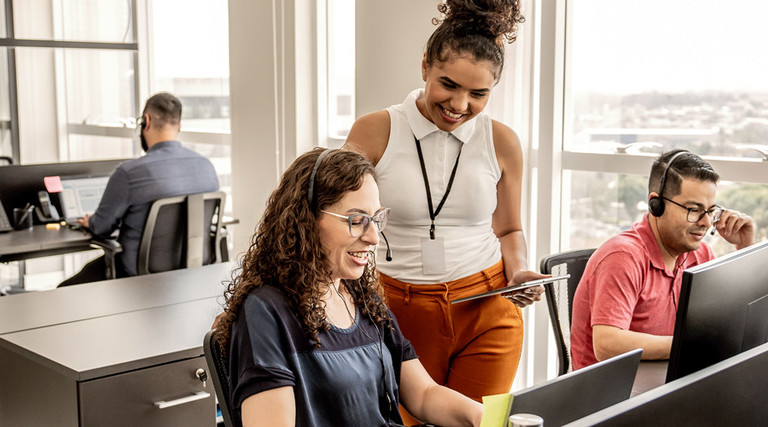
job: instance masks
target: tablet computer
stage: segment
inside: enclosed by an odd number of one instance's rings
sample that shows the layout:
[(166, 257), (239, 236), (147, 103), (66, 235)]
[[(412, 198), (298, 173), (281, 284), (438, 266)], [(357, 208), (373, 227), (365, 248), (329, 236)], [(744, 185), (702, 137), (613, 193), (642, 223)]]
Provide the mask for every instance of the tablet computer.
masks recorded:
[(531, 287), (548, 284), (569, 278), (571, 274), (566, 274), (564, 275), (556, 276), (533, 280), (517, 285), (504, 287), (468, 297), (461, 298), (451, 301), (451, 304), (459, 303), (476, 299), (504, 293), (517, 291)]

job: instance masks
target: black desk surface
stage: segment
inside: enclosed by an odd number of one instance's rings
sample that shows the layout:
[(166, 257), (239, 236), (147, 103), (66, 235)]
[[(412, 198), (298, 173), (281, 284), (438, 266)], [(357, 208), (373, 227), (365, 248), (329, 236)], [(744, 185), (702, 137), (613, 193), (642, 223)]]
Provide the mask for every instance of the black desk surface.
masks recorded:
[(6, 262), (65, 253), (77, 252), (90, 249), (91, 234), (81, 230), (73, 230), (67, 227), (62, 227), (57, 230), (47, 230), (44, 225), (36, 225), (29, 229), (11, 231), (4, 233), (0, 233), (0, 262)]
[(71, 286), (48, 291), (32, 292), (7, 296), (0, 298), (0, 335), (9, 333), (89, 319), (208, 298), (215, 298), (219, 303), (223, 302), (224, 287), (221, 282), (230, 279), (234, 263), (218, 263), (197, 268), (179, 270), (100, 282)]

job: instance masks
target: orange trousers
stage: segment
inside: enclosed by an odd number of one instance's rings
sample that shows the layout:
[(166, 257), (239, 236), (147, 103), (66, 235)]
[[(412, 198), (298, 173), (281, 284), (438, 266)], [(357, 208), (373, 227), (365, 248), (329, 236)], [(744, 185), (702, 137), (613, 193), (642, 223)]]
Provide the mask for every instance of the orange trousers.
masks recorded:
[[(450, 301), (506, 286), (503, 263), (501, 261), (492, 267), (462, 279), (444, 283), (425, 285), (409, 284), (382, 274), (380, 278), (391, 310), (395, 315), (403, 334), (413, 345), (420, 361), (434, 380), (475, 400), (481, 401), (482, 396), (509, 392), (516, 373), (521, 354), (523, 337), (523, 323), (520, 309), (510, 301), (498, 295), (452, 305)], [(401, 407), (401, 414), (406, 425), (420, 423)]]

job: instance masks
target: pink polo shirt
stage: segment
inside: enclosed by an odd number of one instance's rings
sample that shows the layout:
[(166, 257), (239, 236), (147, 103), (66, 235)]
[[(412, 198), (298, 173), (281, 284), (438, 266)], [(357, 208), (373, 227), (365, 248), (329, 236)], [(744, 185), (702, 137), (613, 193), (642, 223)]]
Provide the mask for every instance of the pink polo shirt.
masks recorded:
[(703, 241), (697, 250), (683, 254), (677, 260), (678, 267), (674, 272), (667, 269), (651, 228), (647, 213), (641, 221), (633, 225), (632, 229), (613, 237), (596, 250), (589, 260), (574, 297), (571, 330), (571, 352), (573, 368), (577, 369), (596, 363), (592, 342), (592, 325), (609, 325), (622, 329), (664, 336), (673, 335), (683, 270), (715, 258), (710, 246)]

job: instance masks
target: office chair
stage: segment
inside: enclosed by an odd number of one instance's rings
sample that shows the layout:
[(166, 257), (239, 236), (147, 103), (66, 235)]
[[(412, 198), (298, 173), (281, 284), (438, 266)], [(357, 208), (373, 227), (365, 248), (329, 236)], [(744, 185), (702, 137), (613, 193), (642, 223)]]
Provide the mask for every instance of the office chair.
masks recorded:
[(551, 274), (555, 275), (570, 274), (570, 279), (559, 281), (545, 287), (546, 298), (558, 350), (559, 362), (559, 376), (572, 370), (570, 354), (570, 331), (572, 315), (573, 298), (577, 287), (582, 276), (588, 260), (596, 249), (581, 249), (554, 254), (543, 258), (540, 263), (540, 270), (542, 274)]
[[(172, 197), (156, 200), (150, 208), (139, 245), (137, 271), (139, 275), (212, 264), (223, 259), (221, 239), (225, 238), (221, 228), (225, 198), (225, 192), (212, 192)], [(93, 239), (92, 245), (104, 250), (108, 279), (116, 278), (115, 256), (122, 251), (121, 245), (113, 240)]]
[(215, 337), (215, 329), (209, 331), (205, 334), (203, 346), (205, 358), (210, 372), (213, 372), (212, 380), (225, 427), (231, 427), (232, 425), (230, 410), (229, 373), (228, 360), (222, 355), (222, 349)]

